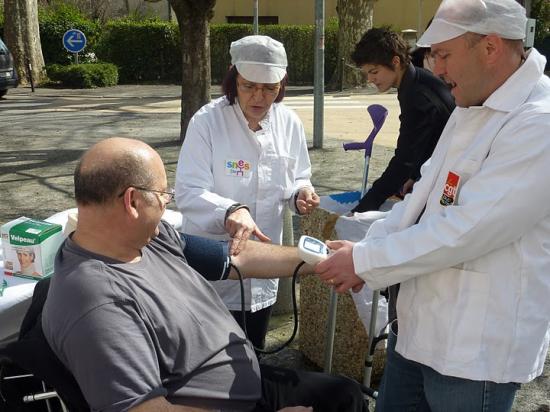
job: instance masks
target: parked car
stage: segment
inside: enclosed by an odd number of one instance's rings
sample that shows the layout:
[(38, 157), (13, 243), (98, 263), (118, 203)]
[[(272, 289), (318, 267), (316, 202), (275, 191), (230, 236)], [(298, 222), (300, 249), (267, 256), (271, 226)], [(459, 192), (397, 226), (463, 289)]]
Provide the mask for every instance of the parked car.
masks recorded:
[(14, 61), (12, 56), (6, 45), (5, 45), (0, 37), (0, 98), (4, 96), (7, 92), (9, 88), (13, 88), (17, 87), (18, 83), (18, 79), (17, 74), (14, 67)]

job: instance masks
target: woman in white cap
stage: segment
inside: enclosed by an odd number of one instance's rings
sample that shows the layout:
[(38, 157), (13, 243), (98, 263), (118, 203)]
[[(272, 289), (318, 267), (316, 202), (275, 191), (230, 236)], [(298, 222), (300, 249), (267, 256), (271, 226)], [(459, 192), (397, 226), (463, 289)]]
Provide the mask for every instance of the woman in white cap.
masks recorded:
[[(288, 204), (293, 211), (300, 214), (307, 214), (319, 205), (319, 200), (310, 181), (311, 168), (303, 126), (297, 115), (281, 103), (284, 97), (287, 80), (287, 58), (283, 44), (267, 36), (254, 35), (245, 37), (231, 44), (232, 65), (222, 85), (224, 95), (201, 108), (191, 119), (179, 157), (176, 176), (176, 200), (178, 208), (183, 213), (182, 232), (220, 239), (232, 239), (230, 254), (236, 255), (244, 248), (248, 238), (254, 236), (261, 241), (281, 243), (284, 204)], [(246, 328), (250, 339), (256, 348), (263, 348), (268, 323), (277, 294), (277, 280), (245, 279), (244, 284), (246, 315)], [(218, 281), (214, 286), (237, 321), (242, 326), (240, 285), (233, 281)]]

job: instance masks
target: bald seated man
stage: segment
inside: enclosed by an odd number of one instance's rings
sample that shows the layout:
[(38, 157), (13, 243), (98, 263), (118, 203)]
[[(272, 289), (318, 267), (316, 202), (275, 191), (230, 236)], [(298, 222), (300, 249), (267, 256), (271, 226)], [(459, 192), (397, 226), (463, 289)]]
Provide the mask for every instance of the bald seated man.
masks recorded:
[[(161, 218), (174, 193), (169, 189), (163, 163), (158, 153), (144, 142), (123, 138), (111, 138), (99, 142), (86, 152), (78, 164), (74, 173), (75, 194), (79, 216), (76, 229), (61, 247), (55, 262), (55, 272), (43, 311), (42, 326), (47, 340), (55, 353), (76, 379), (92, 411), (272, 411), (282, 408), (286, 412), (317, 411), (366, 411), (366, 403), (358, 385), (349, 379), (316, 373), (294, 371), (260, 365), (247, 338), (207, 280), (236, 279), (234, 264), (245, 277), (253, 273), (255, 277), (290, 276), (300, 262), (295, 248), (252, 242), (238, 256), (229, 257), (227, 243), (179, 234)], [(311, 272), (311, 268), (304, 266), (301, 273)]]

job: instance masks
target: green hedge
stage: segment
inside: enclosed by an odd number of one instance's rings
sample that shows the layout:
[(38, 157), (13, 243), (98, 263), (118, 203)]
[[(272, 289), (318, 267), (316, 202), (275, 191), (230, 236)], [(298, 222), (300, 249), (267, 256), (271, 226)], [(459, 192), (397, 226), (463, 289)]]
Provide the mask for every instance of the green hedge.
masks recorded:
[[(119, 67), (120, 83), (150, 82), (181, 82), (181, 53), (178, 28), (176, 24), (160, 21), (148, 21), (118, 20), (109, 22), (103, 29), (101, 38), (95, 48), (97, 56), (100, 60), (114, 63)], [(283, 42), (288, 56), (289, 64), (288, 71), (290, 84), (312, 84), (314, 69), (314, 37), (315, 29), (313, 25), (301, 26), (274, 25), (270, 26), (261, 26), (261, 32)], [(221, 83), (230, 63), (229, 47), (231, 42), (252, 33), (252, 25), (217, 24), (211, 26), (210, 36), (212, 83)], [(328, 24), (325, 35), (325, 72), (327, 81), (334, 71), (337, 59), (336, 48), (337, 26)]]
[(102, 63), (94, 63), (90, 64), (77, 64), (65, 66), (56, 64), (48, 65), (46, 69), (48, 77), (53, 81), (60, 82), (62, 86), (70, 88), (90, 88), (114, 86), (118, 83), (118, 73), (117, 68), (114, 64)]
[(108, 23), (103, 27), (102, 36), (96, 47), (96, 53), (98, 58), (103, 61), (107, 61), (118, 65), (121, 83), (158, 82), (181, 82), (181, 51), (177, 24), (156, 20), (141, 21), (127, 20), (116, 20)]
[(39, 11), (39, 23), (41, 42), (44, 59), (46, 64), (68, 64), (72, 62), (73, 58), (73, 54), (69, 52), (63, 47), (62, 40), (65, 32), (70, 29), (76, 29), (80, 30), (85, 34), (87, 42), (86, 48), (79, 55), (79, 61), (83, 63), (87, 62), (94, 61), (94, 56), (96, 44), (101, 33), (102, 29), (100, 24), (85, 17), (73, 6), (57, 3), (56, 5), (48, 8), (41, 8)]
[[(176, 23), (152, 19), (141, 21), (129, 18), (111, 21), (104, 25), (86, 18), (74, 7), (55, 2), (55, 6), (40, 9), (39, 14), (42, 49), (46, 64), (69, 64), (74, 56), (65, 50), (62, 44), (62, 39), (64, 32), (72, 28), (81, 30), (87, 37), (87, 47), (78, 55), (81, 63), (94, 62), (96, 57), (101, 61), (112, 63), (118, 67), (120, 83), (162, 82), (175, 83), (181, 82), (181, 51), (178, 27)], [(290, 85), (313, 84), (314, 69), (315, 29), (314, 25), (269, 25), (260, 27), (260, 33), (270, 36), (282, 42), (287, 52), (289, 64), (288, 70)], [(212, 83), (221, 83), (230, 63), (229, 49), (230, 43), (253, 32), (252, 25), (220, 24), (212, 24), (210, 38)], [(329, 81), (336, 67), (337, 55), (337, 23), (328, 21), (325, 32), (325, 80)]]
[[(315, 27), (311, 25), (266, 25), (260, 27), (260, 34), (267, 35), (284, 43), (289, 65), (287, 70), (290, 84), (312, 84), (314, 79), (314, 63)], [(220, 24), (211, 26), (211, 54), (212, 82), (217, 83), (221, 82), (230, 64), (229, 46), (232, 41), (253, 33), (253, 29), (251, 25)], [(336, 66), (337, 56), (337, 25), (331, 24), (325, 28), (325, 80), (329, 81)]]

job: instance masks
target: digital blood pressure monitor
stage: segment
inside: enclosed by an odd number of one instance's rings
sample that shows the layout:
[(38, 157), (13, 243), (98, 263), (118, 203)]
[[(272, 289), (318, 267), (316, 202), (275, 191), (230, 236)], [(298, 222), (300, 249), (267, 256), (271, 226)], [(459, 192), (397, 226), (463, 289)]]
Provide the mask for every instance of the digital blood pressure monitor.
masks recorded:
[(303, 261), (311, 265), (314, 265), (323, 260), (328, 256), (329, 250), (327, 246), (321, 241), (315, 238), (306, 235), (302, 235), (300, 239), (298, 244), (299, 256)]

